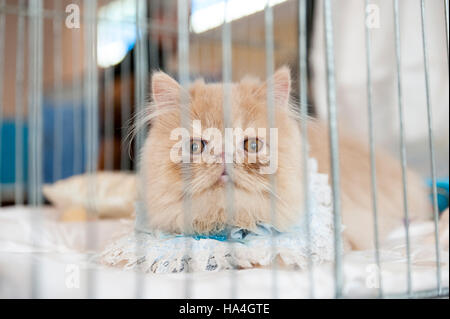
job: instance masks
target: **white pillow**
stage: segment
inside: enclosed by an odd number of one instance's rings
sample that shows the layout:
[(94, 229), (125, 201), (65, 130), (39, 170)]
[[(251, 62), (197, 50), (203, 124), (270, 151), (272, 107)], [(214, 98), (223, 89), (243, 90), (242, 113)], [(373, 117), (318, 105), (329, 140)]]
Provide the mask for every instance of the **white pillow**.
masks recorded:
[(92, 211), (94, 216), (110, 218), (129, 217), (133, 214), (135, 201), (137, 196), (136, 183), (136, 178), (135, 174), (119, 172), (98, 172), (94, 174), (89, 174), (77, 175), (57, 182), (53, 184), (44, 185), (43, 190), (44, 196), (55, 206), (64, 212), (72, 212), (76, 211), (83, 214)]

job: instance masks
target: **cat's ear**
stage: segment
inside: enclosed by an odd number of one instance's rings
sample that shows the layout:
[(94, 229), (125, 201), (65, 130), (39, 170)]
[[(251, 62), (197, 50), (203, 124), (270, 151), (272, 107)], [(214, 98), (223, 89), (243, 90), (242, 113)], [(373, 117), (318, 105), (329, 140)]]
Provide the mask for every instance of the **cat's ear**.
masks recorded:
[(181, 89), (182, 89), (178, 82), (164, 72), (161, 71), (153, 73), (151, 81), (152, 92), (152, 96), (153, 100), (156, 104), (161, 106), (168, 105), (178, 104), (180, 100)]
[[(283, 66), (277, 70), (272, 76), (274, 97), (276, 105), (282, 106), (284, 107), (288, 105), (290, 95), (291, 85), (291, 81), (290, 70), (287, 66)], [(267, 98), (267, 94), (268, 82), (264, 82), (258, 91), (262, 98)]]

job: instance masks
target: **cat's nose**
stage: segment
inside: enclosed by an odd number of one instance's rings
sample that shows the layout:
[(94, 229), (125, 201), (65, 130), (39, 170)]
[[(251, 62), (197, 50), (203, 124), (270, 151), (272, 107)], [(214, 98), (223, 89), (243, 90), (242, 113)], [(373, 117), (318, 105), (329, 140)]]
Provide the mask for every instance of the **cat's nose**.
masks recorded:
[(229, 181), (230, 181), (230, 177), (226, 169), (226, 166), (223, 164), (224, 165), (222, 173), (220, 177), (221, 182), (225, 184), (226, 183)]

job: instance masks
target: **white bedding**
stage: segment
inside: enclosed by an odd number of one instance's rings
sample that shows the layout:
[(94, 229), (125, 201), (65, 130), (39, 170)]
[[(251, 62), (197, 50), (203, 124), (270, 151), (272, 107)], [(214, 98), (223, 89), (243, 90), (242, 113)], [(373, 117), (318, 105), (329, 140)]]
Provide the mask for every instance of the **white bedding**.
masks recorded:
[[(237, 298), (309, 298), (309, 277), (308, 271), (294, 271), (278, 269), (275, 274), (272, 269), (257, 269), (185, 274), (145, 274), (102, 266), (91, 262), (92, 256), (101, 251), (109, 242), (128, 231), (134, 223), (130, 220), (101, 220), (97, 222), (58, 222), (56, 211), (50, 208), (34, 209), (27, 207), (0, 208), (0, 298), (25, 298), (33, 296), (44, 298), (132, 298), (136, 297), (151, 298), (182, 298), (186, 296), (186, 283), (189, 282), (191, 298), (230, 298), (235, 290)], [(432, 289), (436, 287), (436, 275), (434, 241), (430, 241), (434, 228), (432, 222), (411, 225), (412, 286), (414, 291)], [(376, 266), (374, 259), (374, 251), (355, 251), (344, 254), (344, 294), (349, 297), (369, 297), (378, 295)], [(381, 251), (383, 288), (386, 295), (406, 292), (407, 282), (406, 261), (404, 251), (404, 238), (401, 237), (384, 244)], [(334, 294), (334, 269), (332, 264), (325, 264), (315, 267), (313, 273), (315, 298), (332, 298)], [(449, 287), (448, 249), (448, 243), (444, 243), (441, 253), (441, 282), (443, 287)], [(94, 232), (97, 246), (87, 249), (86, 237)], [(34, 278), (37, 289), (32, 296), (32, 278)], [(35, 263), (34, 276), (32, 270)]]

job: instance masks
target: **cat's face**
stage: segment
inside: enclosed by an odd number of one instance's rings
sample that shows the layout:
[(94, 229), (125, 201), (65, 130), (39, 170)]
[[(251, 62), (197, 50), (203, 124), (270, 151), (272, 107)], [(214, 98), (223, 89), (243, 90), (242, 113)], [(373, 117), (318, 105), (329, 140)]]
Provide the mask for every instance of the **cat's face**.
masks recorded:
[[(288, 68), (281, 68), (273, 76), (274, 126), (269, 130), (267, 98), (267, 84), (250, 79), (231, 84), (229, 102), (231, 112), (226, 126), (224, 120), (224, 86), (220, 84), (206, 84), (201, 80), (194, 83), (185, 92), (174, 79), (163, 73), (155, 73), (152, 78), (153, 109), (150, 132), (142, 152), (143, 168), (144, 194), (147, 205), (150, 227), (167, 231), (208, 233), (219, 230), (228, 223), (251, 229), (258, 222), (271, 222), (270, 201), (271, 192), (276, 202), (276, 225), (282, 229), (297, 218), (301, 197), (301, 142), (298, 125), (289, 108), (290, 75)], [(184, 194), (189, 194), (191, 201), (188, 219), (183, 204)], [(232, 203), (227, 204), (225, 190), (227, 185), (233, 185)], [(231, 220), (227, 215), (227, 205), (233, 207)], [(270, 183), (273, 175), (275, 183)]]

